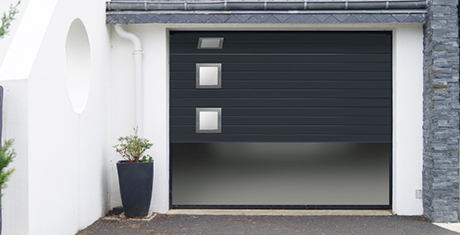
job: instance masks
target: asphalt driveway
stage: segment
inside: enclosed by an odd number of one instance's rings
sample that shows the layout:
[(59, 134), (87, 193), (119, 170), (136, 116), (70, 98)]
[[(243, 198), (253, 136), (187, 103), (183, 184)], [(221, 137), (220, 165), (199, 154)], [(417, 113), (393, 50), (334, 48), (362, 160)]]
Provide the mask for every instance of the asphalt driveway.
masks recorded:
[(458, 233), (447, 230), (434, 225), (428, 220), (422, 217), (380, 216), (252, 216), (230, 215), (158, 215), (150, 221), (120, 220), (99, 220), (89, 227), (79, 232), (78, 235), (133, 235), (156, 234), (173, 234), (196, 235), (200, 234), (225, 235), (237, 235), (242, 234), (246, 235), (259, 234), (267, 235), (276, 234), (286, 235), (291, 234), (295, 235), (299, 234), (318, 235), (338, 234), (349, 235), (427, 235), (458, 235)]

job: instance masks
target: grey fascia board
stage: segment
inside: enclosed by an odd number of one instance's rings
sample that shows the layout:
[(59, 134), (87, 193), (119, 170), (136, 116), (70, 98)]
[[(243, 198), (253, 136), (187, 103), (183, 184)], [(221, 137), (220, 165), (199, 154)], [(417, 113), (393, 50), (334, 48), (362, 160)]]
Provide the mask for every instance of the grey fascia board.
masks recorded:
[(130, 1), (115, 1), (107, 2), (106, 10), (110, 12), (113, 11), (262, 11), (305, 10), (375, 10), (402, 9), (407, 10), (426, 9), (427, 5), (426, 1), (415, 0), (401, 1), (390, 1), (385, 1), (301, 1), (295, 1), (291, 2), (287, 1), (234, 1), (228, 2), (224, 1), (194, 2), (176, 2)]

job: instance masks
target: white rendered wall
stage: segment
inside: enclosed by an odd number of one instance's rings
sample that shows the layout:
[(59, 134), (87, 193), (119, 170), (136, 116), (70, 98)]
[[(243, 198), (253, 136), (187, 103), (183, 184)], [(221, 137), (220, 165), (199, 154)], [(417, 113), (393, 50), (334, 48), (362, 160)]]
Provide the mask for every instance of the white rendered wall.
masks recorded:
[[(36, 4), (34, 8), (29, 7), (6, 57), (16, 62), (4, 63), (0, 71), (0, 82), (10, 92), (5, 92), (5, 118), (4, 122), (5, 138), (15, 138), (18, 156), (12, 166), (16, 169), (5, 191), (3, 235), (42, 235), (71, 235), (91, 224), (107, 212), (109, 195), (108, 178), (108, 103), (110, 48), (109, 31), (105, 23), (105, 0), (83, 0), (76, 4), (71, 0), (43, 1), (32, 0), (28, 6)], [(66, 77), (66, 40), (70, 25), (77, 18), (81, 19), (88, 35), (90, 55), (90, 87), (87, 104), (81, 114), (77, 114), (72, 107), (67, 90)], [(17, 63), (24, 54), (23, 63)], [(29, 34), (39, 31), (34, 36)]]
[[(169, 207), (169, 164), (169, 56), (167, 40), (169, 33), (163, 25), (135, 25), (123, 28), (137, 35), (143, 43), (144, 57), (144, 136), (154, 144), (148, 152), (154, 159), (154, 189), (150, 209), (155, 212), (166, 213)], [(111, 80), (110, 145), (116, 145), (118, 137), (133, 134), (134, 123), (134, 79), (133, 46), (130, 41), (120, 38), (113, 29), (112, 34), (112, 51), (111, 60), (112, 75)], [(116, 162), (122, 158), (112, 148), (111, 152), (111, 207), (121, 205), (116, 167)]]
[(28, 215), (29, 207), (29, 187), (28, 180), (29, 176), (28, 172), (29, 168), (28, 147), (28, 80), (26, 79), (16, 80), (0, 81), (0, 85), (4, 86), (3, 133), (3, 140), (11, 138), (15, 140), (13, 147), (17, 154), (10, 167), (16, 169), (7, 183), (7, 188), (3, 190), (2, 204), (3, 234), (28, 234), (29, 228), (29, 219)]
[[(50, 17), (41, 17), (39, 21), (33, 19), (41, 14), (51, 15), (53, 10), (50, 6), (56, 3), (51, 1), (38, 8), (29, 9), (27, 16), (23, 21), (25, 13), (24, 10), (28, 2), (26, 0), (19, 9), (20, 12), (11, 26), (10, 34), (0, 41), (0, 56), (2, 60), (9, 55), (9, 66), (0, 66), (0, 83), (4, 88), (4, 109), (3, 111), (4, 119), (3, 123), (4, 139), (14, 138), (15, 142), (13, 146), (17, 154), (11, 165), (15, 170), (7, 184), (2, 200), (3, 226), (2, 228), (3, 234), (29, 234), (30, 230), (30, 219), (29, 215), (30, 209), (29, 180), (30, 176), (29, 171), (29, 131), (28, 127), (29, 121), (29, 110), (28, 93), (29, 87), (28, 80), (33, 62), (41, 42), (43, 34), (33, 34), (36, 30), (45, 32)], [(2, 3), (3, 10), (8, 10), (11, 1)], [(30, 63), (19, 63), (10, 61), (12, 57), (17, 61), (30, 61)], [(34, 40), (30, 40), (31, 36), (27, 33), (32, 33)], [(25, 49), (25, 44), (29, 50), (17, 50), (20, 49)], [(21, 75), (18, 75), (17, 71), (21, 71)]]
[[(415, 198), (415, 189), (422, 189), (422, 122), (423, 48), (423, 31), (421, 25), (413, 24), (346, 24), (334, 25), (320, 24), (300, 25), (296, 24), (268, 25), (247, 24), (243, 25), (233, 24), (224, 25), (220, 24), (186, 24), (168, 25), (161, 24), (157, 25), (125, 25), (125, 29), (139, 36), (144, 45), (144, 99), (144, 108), (145, 136), (151, 140), (154, 144), (150, 153), (155, 157), (155, 168), (154, 191), (151, 210), (156, 212), (165, 213), (169, 208), (169, 51), (169, 30), (347, 30), (382, 30), (393, 31), (393, 70), (393, 99), (393, 210), (396, 214), (405, 215), (419, 215), (423, 213), (421, 200)], [(118, 137), (130, 134), (134, 123), (134, 70), (132, 54), (132, 46), (130, 42), (122, 39), (113, 32), (112, 37), (112, 43), (111, 66), (112, 70), (111, 89), (110, 144), (115, 144)], [(112, 164), (111, 177), (111, 207), (121, 205), (115, 164), (120, 158), (112, 149), (111, 154)]]
[[(29, 97), (30, 109), (29, 116), (30, 192), (30, 215), (31, 221), (30, 226), (31, 234), (72, 234), (90, 224), (106, 212), (106, 201), (108, 188), (106, 182), (107, 159), (108, 105), (109, 48), (108, 32), (105, 24), (104, 1), (85, 0), (76, 5), (74, 1), (58, 1), (35, 63), (29, 81)], [(69, 99), (65, 77), (66, 73), (66, 56), (65, 46), (68, 30), (71, 24), (77, 18), (81, 19), (86, 29), (89, 38), (91, 67), (90, 90), (87, 105), (80, 115), (73, 110)], [(42, 215), (43, 211), (49, 213), (54, 218), (48, 219)], [(49, 165), (57, 160), (60, 164)]]
[(421, 198), (416, 200), (416, 190), (422, 190), (423, 141), (423, 33), (423, 29), (421, 25), (396, 28), (393, 33), (393, 131), (393, 212), (400, 215), (419, 215), (423, 214), (423, 206)]

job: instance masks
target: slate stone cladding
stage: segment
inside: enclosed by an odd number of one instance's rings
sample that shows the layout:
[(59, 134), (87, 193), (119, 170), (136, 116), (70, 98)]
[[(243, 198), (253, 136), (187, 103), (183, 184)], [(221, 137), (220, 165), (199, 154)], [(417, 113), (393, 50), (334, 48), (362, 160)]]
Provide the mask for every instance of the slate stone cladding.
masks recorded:
[(458, 81), (459, 73), (458, 31), (457, 0), (431, 0), (429, 4), (426, 24), (424, 26), (424, 102), (423, 132), (424, 142), (423, 165), (423, 201), (424, 213), (427, 218), (437, 222), (457, 222), (459, 218), (459, 121), (459, 86)]

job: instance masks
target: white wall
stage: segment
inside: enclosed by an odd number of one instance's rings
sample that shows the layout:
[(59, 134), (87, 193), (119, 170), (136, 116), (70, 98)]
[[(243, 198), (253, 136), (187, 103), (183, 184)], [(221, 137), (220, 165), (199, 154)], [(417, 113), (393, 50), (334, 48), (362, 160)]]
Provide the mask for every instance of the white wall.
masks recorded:
[[(58, 1), (31, 1), (29, 5), (36, 4), (34, 8), (30, 7), (26, 13), (6, 58), (12, 58), (0, 69), (0, 81), (10, 92), (5, 94), (5, 138), (15, 137), (18, 156), (13, 164), (16, 170), (5, 192), (3, 234), (8, 235), (38, 234), (57, 235), (73, 234), (89, 225), (107, 212), (109, 191), (107, 174), (109, 166), (108, 161), (108, 115), (110, 46), (109, 31), (105, 23), (105, 0), (83, 0), (78, 3), (68, 0)], [(70, 25), (77, 18), (81, 19), (86, 28), (89, 40), (91, 67), (89, 97), (85, 108), (79, 115), (74, 111), (69, 98), (66, 81), (66, 40)], [(27, 55), (22, 64), (20, 58), (22, 54)], [(18, 205), (21, 211), (17, 211)]]
[[(147, 153), (154, 157), (154, 191), (152, 197), (151, 210), (162, 213), (167, 213), (169, 206), (169, 194), (164, 192), (169, 192), (169, 78), (169, 69), (168, 65), (169, 55), (167, 43), (168, 33), (164, 26), (142, 25), (134, 25), (124, 28), (140, 37), (144, 47), (144, 130), (145, 138), (149, 139), (154, 145)], [(133, 48), (132, 43), (119, 37), (113, 29), (112, 34), (112, 49), (111, 64), (112, 72), (111, 83), (110, 146), (116, 145), (118, 137), (133, 134), (134, 123), (134, 79)], [(111, 207), (121, 205), (116, 167), (116, 162), (122, 158), (112, 149), (111, 154)]]
[(7, 183), (7, 188), (3, 191), (4, 195), (2, 199), (3, 234), (28, 234), (29, 228), (29, 219), (28, 215), (29, 205), (29, 186), (28, 181), (29, 177), (28, 138), (28, 79), (3, 81), (0, 81), (0, 85), (4, 86), (3, 133), (3, 139), (9, 139), (13, 138), (15, 142), (13, 146), (17, 154), (10, 167), (16, 169)]
[(416, 190), (422, 190), (423, 141), (423, 33), (423, 29), (421, 25), (399, 27), (394, 30), (393, 37), (393, 137), (393, 198), (394, 204), (393, 209), (396, 214), (403, 215), (419, 215), (423, 214), (423, 205), (421, 199), (416, 199)]
[[(417, 24), (342, 24), (338, 25), (312, 24), (299, 25), (295, 24), (271, 25), (231, 24), (227, 25), (217, 24), (178, 24), (176, 25), (127, 25), (125, 29), (139, 36), (144, 45), (145, 50), (144, 57), (144, 79), (145, 95), (144, 108), (145, 136), (154, 143), (151, 153), (155, 158), (155, 171), (153, 205), (151, 209), (156, 212), (165, 213), (169, 207), (169, 73), (168, 30), (391, 30), (394, 34), (393, 68), (394, 100), (393, 115), (394, 119), (393, 136), (393, 210), (396, 214), (405, 215), (422, 215), (422, 200), (415, 198), (415, 189), (422, 189), (422, 115), (423, 47), (422, 43), (423, 35), (422, 26)], [(114, 32), (112, 38), (111, 66), (112, 70), (111, 91), (110, 142), (112, 146), (118, 137), (130, 134), (134, 123), (134, 72), (131, 43), (118, 37)], [(111, 155), (112, 162), (111, 179), (111, 207), (121, 205), (115, 162), (121, 158), (112, 150)], [(124, 116), (117, 114), (124, 112)]]

